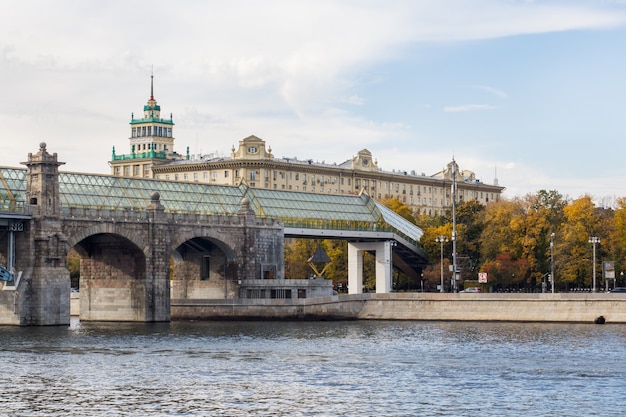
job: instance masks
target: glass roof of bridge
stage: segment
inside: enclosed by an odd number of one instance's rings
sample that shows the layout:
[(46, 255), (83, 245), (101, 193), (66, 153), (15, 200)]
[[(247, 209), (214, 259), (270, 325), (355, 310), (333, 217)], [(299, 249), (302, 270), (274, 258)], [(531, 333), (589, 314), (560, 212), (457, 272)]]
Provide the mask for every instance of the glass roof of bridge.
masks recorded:
[[(417, 242), (423, 231), (366, 195), (354, 196), (317, 194), (250, 188), (244, 184), (237, 187), (205, 184), (116, 177), (104, 175), (61, 172), (59, 176), (60, 198), (62, 207), (142, 211), (149, 205), (152, 192), (160, 192), (160, 200), (167, 212), (235, 215), (241, 207), (241, 199), (248, 196), (252, 208), (258, 216), (273, 217), (283, 220), (290, 219), (303, 219), (327, 221), (342, 221), (385, 224), (394, 228)], [(0, 210), (6, 210), (10, 202), (23, 204), (26, 200), (26, 169), (0, 167)]]

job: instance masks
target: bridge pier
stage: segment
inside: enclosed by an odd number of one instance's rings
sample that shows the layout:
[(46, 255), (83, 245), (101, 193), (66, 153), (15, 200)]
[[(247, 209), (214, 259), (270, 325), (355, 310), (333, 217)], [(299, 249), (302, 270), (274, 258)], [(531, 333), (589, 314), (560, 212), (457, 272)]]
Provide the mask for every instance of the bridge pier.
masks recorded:
[(376, 255), (376, 264), (375, 268), (376, 274), (376, 293), (390, 293), (392, 288), (391, 282), (392, 276), (392, 241), (384, 241), (382, 242), (348, 242), (348, 288), (349, 294), (359, 294), (363, 292), (363, 252), (369, 252), (374, 251)]
[(18, 300), (16, 307), (20, 325), (70, 325), (70, 281), (69, 272), (65, 266), (67, 251), (67, 239), (63, 233), (60, 212), (58, 173), (58, 167), (64, 163), (58, 161), (56, 153), (48, 154), (45, 143), (41, 143), (39, 152), (35, 154), (28, 153), (28, 161), (21, 163), (27, 167), (26, 178), (27, 185), (26, 202), (32, 217), (30, 223), (16, 243), (16, 270), (23, 271), (23, 275), (15, 290), (15, 296)]

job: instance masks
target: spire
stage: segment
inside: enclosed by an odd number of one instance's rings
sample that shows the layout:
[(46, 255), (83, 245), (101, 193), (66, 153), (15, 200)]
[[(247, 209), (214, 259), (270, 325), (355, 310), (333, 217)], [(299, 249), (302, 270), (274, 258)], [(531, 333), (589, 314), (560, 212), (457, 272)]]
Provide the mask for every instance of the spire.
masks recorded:
[(153, 101), (154, 101), (153, 84), (153, 77), (154, 79), (153, 72), (153, 67), (152, 65), (151, 76), (151, 87), (150, 100)]

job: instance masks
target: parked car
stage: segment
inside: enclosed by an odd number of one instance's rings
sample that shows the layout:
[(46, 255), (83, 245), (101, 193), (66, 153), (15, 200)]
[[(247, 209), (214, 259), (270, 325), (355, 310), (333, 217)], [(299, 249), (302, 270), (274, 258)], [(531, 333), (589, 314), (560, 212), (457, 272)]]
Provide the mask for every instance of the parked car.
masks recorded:
[(610, 290), (610, 292), (615, 293), (626, 293), (626, 287), (617, 287)]
[(465, 289), (459, 292), (463, 293), (479, 293), (481, 292), (481, 288), (477, 287), (470, 287)]

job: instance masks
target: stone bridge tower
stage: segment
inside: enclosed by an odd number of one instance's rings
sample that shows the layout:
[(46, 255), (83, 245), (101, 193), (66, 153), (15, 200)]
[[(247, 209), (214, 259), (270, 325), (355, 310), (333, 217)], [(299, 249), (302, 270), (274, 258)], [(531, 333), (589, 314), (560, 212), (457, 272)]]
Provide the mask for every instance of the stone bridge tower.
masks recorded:
[(19, 269), (23, 271), (22, 282), (23, 290), (19, 292), (20, 320), (22, 325), (52, 325), (69, 324), (70, 318), (70, 282), (69, 271), (65, 268), (67, 240), (62, 231), (58, 177), (59, 173), (58, 168), (65, 163), (58, 161), (57, 154), (49, 154), (46, 149), (46, 143), (41, 142), (38, 154), (28, 153), (28, 161), (21, 163), (27, 167), (26, 179), (27, 183), (26, 196), (32, 219), (24, 235), (24, 239), (19, 239), (16, 248), (19, 254)]

